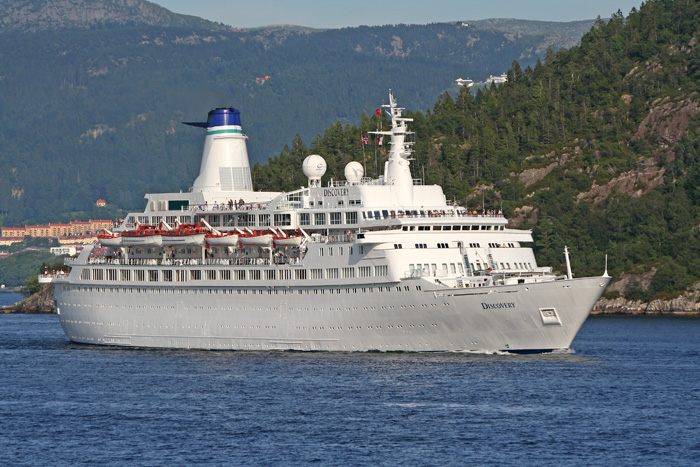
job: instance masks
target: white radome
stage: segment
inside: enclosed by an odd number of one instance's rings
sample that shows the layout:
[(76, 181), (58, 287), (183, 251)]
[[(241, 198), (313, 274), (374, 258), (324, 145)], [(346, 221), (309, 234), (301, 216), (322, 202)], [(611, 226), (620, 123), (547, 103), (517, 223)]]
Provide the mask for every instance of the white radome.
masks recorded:
[(304, 160), (302, 166), (303, 171), (307, 178), (311, 180), (320, 180), (326, 172), (327, 168), (327, 164), (323, 157), (319, 155), (308, 155)]
[(352, 161), (346, 165), (344, 172), (346, 180), (349, 182), (360, 182), (364, 174), (364, 170), (361, 164), (356, 161)]

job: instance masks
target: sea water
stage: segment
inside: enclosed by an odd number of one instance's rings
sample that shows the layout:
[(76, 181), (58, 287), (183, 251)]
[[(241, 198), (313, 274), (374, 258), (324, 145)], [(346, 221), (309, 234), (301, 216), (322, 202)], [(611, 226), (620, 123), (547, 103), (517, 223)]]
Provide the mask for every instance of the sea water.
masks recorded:
[(700, 465), (700, 320), (653, 317), (592, 317), (585, 323), (570, 352), (531, 355), (444, 353), (325, 353), (130, 349), (72, 344), (65, 337), (55, 315), (0, 315), (0, 465), (194, 465), (329, 465), (333, 466), (468, 465), (665, 465)]

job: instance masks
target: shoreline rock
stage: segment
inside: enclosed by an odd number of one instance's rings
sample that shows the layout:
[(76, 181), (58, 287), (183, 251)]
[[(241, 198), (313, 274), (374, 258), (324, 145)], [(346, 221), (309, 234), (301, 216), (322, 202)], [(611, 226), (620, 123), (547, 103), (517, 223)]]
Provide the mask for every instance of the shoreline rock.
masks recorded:
[(41, 291), (28, 297), (21, 301), (11, 305), (0, 308), (0, 314), (9, 314), (13, 313), (20, 314), (56, 314), (55, 305), (53, 299), (53, 284), (46, 284), (42, 287)]

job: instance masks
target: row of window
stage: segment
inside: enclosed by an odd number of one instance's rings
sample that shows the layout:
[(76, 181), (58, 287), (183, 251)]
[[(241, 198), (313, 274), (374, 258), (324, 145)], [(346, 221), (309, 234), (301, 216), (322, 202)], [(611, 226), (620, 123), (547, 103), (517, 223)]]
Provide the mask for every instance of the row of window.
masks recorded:
[[(532, 263), (516, 262), (513, 263), (513, 269), (510, 262), (495, 262), (493, 267), (498, 268), (500, 264), (500, 270), (508, 270), (512, 269), (517, 270), (524, 270), (531, 271), (533, 268)], [(485, 270), (489, 269), (489, 265), (485, 263), (475, 262), (477, 263), (470, 263), (472, 270)]]
[(429, 225), (420, 225), (416, 226), (412, 225), (405, 225), (401, 227), (403, 231), (469, 231), (500, 231), (505, 230), (505, 226), (501, 225)]
[[(430, 273), (436, 275), (438, 271), (436, 263), (427, 263), (423, 264), (417, 263), (419, 264), (409, 264), (409, 271), (422, 271)], [(464, 275), (464, 267), (462, 263), (442, 263), (440, 271), (447, 274), (448, 269), (451, 274), (456, 274), (458, 270), (460, 275)]]
[(104, 281), (169, 282), (185, 282), (189, 280), (198, 281), (202, 280), (213, 281), (217, 280), (224, 281), (262, 280), (269, 281), (307, 280), (348, 278), (363, 277), (383, 277), (388, 275), (388, 266), (383, 264), (378, 266), (362, 266), (357, 267), (305, 269), (268, 269), (262, 270), (256, 269), (242, 270), (191, 269), (165, 270), (151, 269), (126, 269), (106, 268), (82, 269), (80, 279), (86, 281)]
[[(373, 293), (377, 292), (382, 293), (386, 293), (394, 291), (399, 292), (406, 292), (410, 291), (410, 286), (358, 287), (346, 288), (324, 289), (298, 288), (299, 289), (276, 288), (252, 289), (243, 288), (235, 289), (205, 288), (207, 289), (185, 288), (141, 287), (107, 287), (85, 286), (69, 286), (68, 290), (87, 292), (107, 292), (118, 293), (121, 291), (128, 293), (181, 294), (207, 294), (212, 295), (216, 294), (229, 295), (265, 295), (310, 294), (321, 295), (326, 294)], [(135, 305), (132, 307), (141, 308), (148, 308), (148, 305)], [(417, 291), (423, 290), (421, 286), (414, 286)], [(199, 308), (204, 309), (204, 307), (192, 306), (196, 309)], [(408, 306), (413, 308), (416, 306), (410, 305)], [(340, 307), (336, 309), (340, 312)]]
[[(208, 215), (204, 216), (208, 223), (215, 227), (287, 227), (292, 225), (291, 213), (269, 214), (261, 214), (244, 213), (236, 214)], [(350, 212), (331, 212), (299, 213), (298, 224), (304, 226), (346, 225), (353, 225), (358, 223), (358, 212), (352, 211)], [(407, 231), (487, 231), (506, 230), (504, 225), (426, 225), (410, 226), (406, 225), (402, 230)], [(191, 216), (137, 216), (138, 223), (157, 225), (164, 220), (170, 225), (174, 225), (176, 221), (182, 224), (191, 222)], [(368, 211), (362, 213), (364, 219), (371, 220), (396, 216), (382, 216), (379, 211)], [(129, 225), (134, 225), (134, 217), (129, 217)]]

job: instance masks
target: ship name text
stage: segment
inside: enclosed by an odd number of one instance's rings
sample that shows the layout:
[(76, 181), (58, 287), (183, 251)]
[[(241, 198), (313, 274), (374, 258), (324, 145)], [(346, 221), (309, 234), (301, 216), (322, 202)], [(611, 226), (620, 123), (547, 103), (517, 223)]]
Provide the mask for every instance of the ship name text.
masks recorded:
[(498, 309), (515, 308), (515, 302), (511, 302), (489, 303), (483, 303), (482, 301), (481, 305), (484, 310), (491, 309)]
[(349, 192), (348, 188), (326, 188), (323, 192), (323, 197), (330, 196), (346, 196), (350, 193)]

